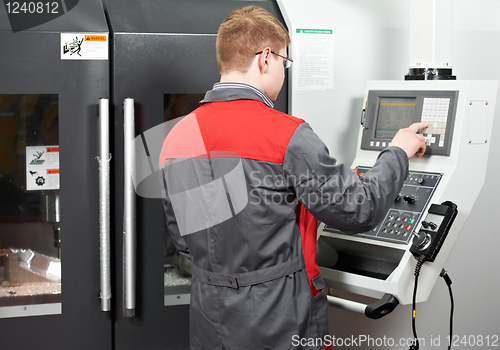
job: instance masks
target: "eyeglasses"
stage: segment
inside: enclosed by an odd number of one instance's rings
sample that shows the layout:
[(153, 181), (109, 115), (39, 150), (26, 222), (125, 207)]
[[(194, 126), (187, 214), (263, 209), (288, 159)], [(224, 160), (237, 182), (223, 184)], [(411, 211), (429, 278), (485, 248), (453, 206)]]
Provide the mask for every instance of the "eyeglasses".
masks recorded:
[[(272, 51), (271, 52), (271, 53), (280, 57), (284, 59), (283, 64), (284, 68), (287, 69), (291, 67), (293, 60), (287, 57), (281, 55)], [(258, 55), (263, 53), (263, 51), (259, 51), (261, 52), (258, 52), (254, 55)]]

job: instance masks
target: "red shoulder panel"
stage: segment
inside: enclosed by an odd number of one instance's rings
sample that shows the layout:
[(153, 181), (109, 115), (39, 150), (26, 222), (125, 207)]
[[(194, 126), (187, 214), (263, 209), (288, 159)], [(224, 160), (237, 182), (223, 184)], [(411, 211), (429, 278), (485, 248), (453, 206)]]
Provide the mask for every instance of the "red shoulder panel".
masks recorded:
[(195, 113), (193, 112), (185, 117), (175, 125), (164, 140), (160, 156), (160, 167), (170, 158), (207, 158), (207, 150), (204, 144), (200, 129), (197, 120)]
[(210, 152), (217, 151), (233, 152), (244, 158), (279, 163), (283, 162), (285, 152), (289, 141), (299, 124), (304, 123), (302, 119), (293, 117), (270, 108), (260, 101), (250, 100), (239, 100), (233, 101), (208, 103), (195, 110), (196, 116), (206, 150)]

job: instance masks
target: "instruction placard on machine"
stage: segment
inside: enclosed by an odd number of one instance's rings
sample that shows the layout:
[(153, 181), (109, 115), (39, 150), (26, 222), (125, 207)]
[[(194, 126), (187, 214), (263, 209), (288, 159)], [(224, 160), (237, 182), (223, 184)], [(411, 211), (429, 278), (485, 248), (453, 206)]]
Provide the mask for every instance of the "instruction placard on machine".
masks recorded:
[(333, 29), (311, 29), (297, 28), (295, 34), (297, 38), (297, 56), (295, 57), (297, 69), (296, 71), (295, 88), (305, 90), (320, 90), (325, 91), (333, 89), (333, 73), (334, 69), (333, 62), (334, 46), (333, 33)]
[(28, 191), (39, 190), (58, 190), (60, 185), (59, 164), (59, 146), (26, 146), (26, 187)]

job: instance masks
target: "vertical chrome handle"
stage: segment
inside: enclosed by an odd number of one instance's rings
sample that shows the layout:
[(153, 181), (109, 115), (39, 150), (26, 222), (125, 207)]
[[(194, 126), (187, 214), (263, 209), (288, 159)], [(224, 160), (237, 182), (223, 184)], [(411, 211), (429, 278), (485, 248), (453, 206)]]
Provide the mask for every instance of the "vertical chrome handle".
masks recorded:
[(99, 195), (100, 217), (100, 287), (101, 311), (110, 311), (111, 307), (110, 256), (110, 164), (111, 156), (109, 150), (109, 99), (100, 99), (99, 103), (100, 145), (99, 157), (97, 157), (99, 165)]
[(124, 211), (123, 234), (123, 289), (124, 311), (124, 317), (135, 317), (135, 304), (136, 300), (135, 291), (136, 269), (136, 223), (135, 192), (133, 182), (133, 176), (135, 169), (135, 147), (134, 143), (135, 131), (134, 100), (128, 97), (124, 101)]

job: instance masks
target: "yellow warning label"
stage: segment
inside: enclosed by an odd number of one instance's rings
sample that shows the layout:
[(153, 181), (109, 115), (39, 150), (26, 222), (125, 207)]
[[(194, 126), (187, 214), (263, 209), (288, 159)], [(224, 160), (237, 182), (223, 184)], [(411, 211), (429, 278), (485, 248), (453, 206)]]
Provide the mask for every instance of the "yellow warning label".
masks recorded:
[(106, 41), (106, 36), (104, 35), (85, 35), (85, 41)]

